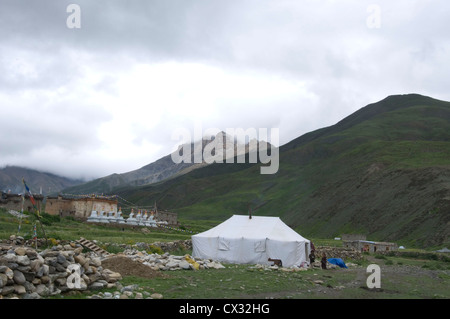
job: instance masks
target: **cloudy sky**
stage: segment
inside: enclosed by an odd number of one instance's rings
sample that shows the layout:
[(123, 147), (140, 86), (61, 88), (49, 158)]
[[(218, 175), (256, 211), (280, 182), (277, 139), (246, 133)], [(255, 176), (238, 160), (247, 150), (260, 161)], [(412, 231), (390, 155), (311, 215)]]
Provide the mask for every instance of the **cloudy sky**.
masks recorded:
[(172, 134), (180, 127), (193, 132), (195, 124), (205, 130), (211, 128), (279, 128), (279, 141), (271, 141), (280, 146), (307, 132), (333, 124), (360, 108), (394, 94), (417, 93), (450, 101), (450, 2), (442, 0), (343, 1), (259, 0), (70, 0), (0, 0), (0, 165), (18, 165), (76, 178), (88, 179), (137, 169), (173, 151), (179, 142)]

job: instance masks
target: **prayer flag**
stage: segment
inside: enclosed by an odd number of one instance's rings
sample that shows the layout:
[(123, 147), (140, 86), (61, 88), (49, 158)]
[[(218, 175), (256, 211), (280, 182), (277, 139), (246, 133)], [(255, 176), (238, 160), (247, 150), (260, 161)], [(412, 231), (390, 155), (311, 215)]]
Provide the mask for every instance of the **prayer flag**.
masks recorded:
[(34, 206), (36, 205), (35, 199), (34, 198), (31, 192), (24, 179), (23, 178), (23, 183), (29, 195), (31, 201)]
[(37, 240), (37, 233), (36, 224), (34, 224), (33, 231), (33, 240)]

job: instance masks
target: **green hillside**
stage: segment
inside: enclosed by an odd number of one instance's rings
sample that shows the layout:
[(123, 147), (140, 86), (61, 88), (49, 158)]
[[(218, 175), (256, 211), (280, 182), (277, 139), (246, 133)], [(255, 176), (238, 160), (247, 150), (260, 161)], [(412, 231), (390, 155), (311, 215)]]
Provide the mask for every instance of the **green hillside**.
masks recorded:
[(273, 175), (260, 175), (259, 164), (213, 164), (177, 178), (156, 184), (131, 188), (116, 189), (115, 193), (139, 205), (151, 205), (156, 201), (160, 207), (178, 212), (181, 218), (200, 219), (224, 219), (234, 214), (246, 214), (250, 205), (254, 214), (278, 216), (304, 236), (319, 237), (334, 237), (346, 233), (365, 233), (371, 240), (398, 241), (409, 245), (431, 247), (449, 244), (450, 188), (450, 103), (415, 94), (388, 97), (377, 103), (371, 104), (352, 114), (335, 125), (306, 134), (281, 147), (279, 171)]
[(105, 177), (100, 178), (84, 183), (70, 187), (64, 189), (63, 192), (70, 194), (90, 194), (94, 193), (98, 194), (111, 192), (114, 188), (119, 187), (126, 184), (123, 177), (118, 174), (112, 174)]

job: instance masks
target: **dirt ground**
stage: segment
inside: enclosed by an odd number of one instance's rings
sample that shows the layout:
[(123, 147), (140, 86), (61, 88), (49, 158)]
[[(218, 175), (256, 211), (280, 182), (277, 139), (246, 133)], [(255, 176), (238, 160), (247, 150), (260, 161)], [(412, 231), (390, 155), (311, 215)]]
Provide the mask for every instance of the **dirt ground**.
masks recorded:
[(122, 277), (129, 276), (134, 276), (143, 278), (147, 278), (164, 277), (165, 275), (160, 271), (154, 270), (148, 266), (141, 263), (141, 262), (133, 260), (130, 258), (122, 256), (115, 256), (109, 258), (102, 261), (102, 267), (120, 273)]

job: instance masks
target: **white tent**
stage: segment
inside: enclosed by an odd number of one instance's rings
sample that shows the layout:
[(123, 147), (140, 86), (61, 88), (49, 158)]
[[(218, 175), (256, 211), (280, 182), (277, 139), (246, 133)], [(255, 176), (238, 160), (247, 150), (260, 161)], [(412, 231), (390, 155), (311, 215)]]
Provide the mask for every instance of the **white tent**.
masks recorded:
[(306, 261), (308, 257), (310, 249), (310, 241), (302, 237), (277, 217), (265, 217), (257, 216), (233, 215), (232, 217), (215, 227), (207, 231), (192, 236), (193, 253), (193, 257), (207, 259), (211, 259), (223, 262), (239, 264), (274, 264), (267, 259), (277, 259), (281, 260), (284, 267), (300, 266), (302, 262)]

